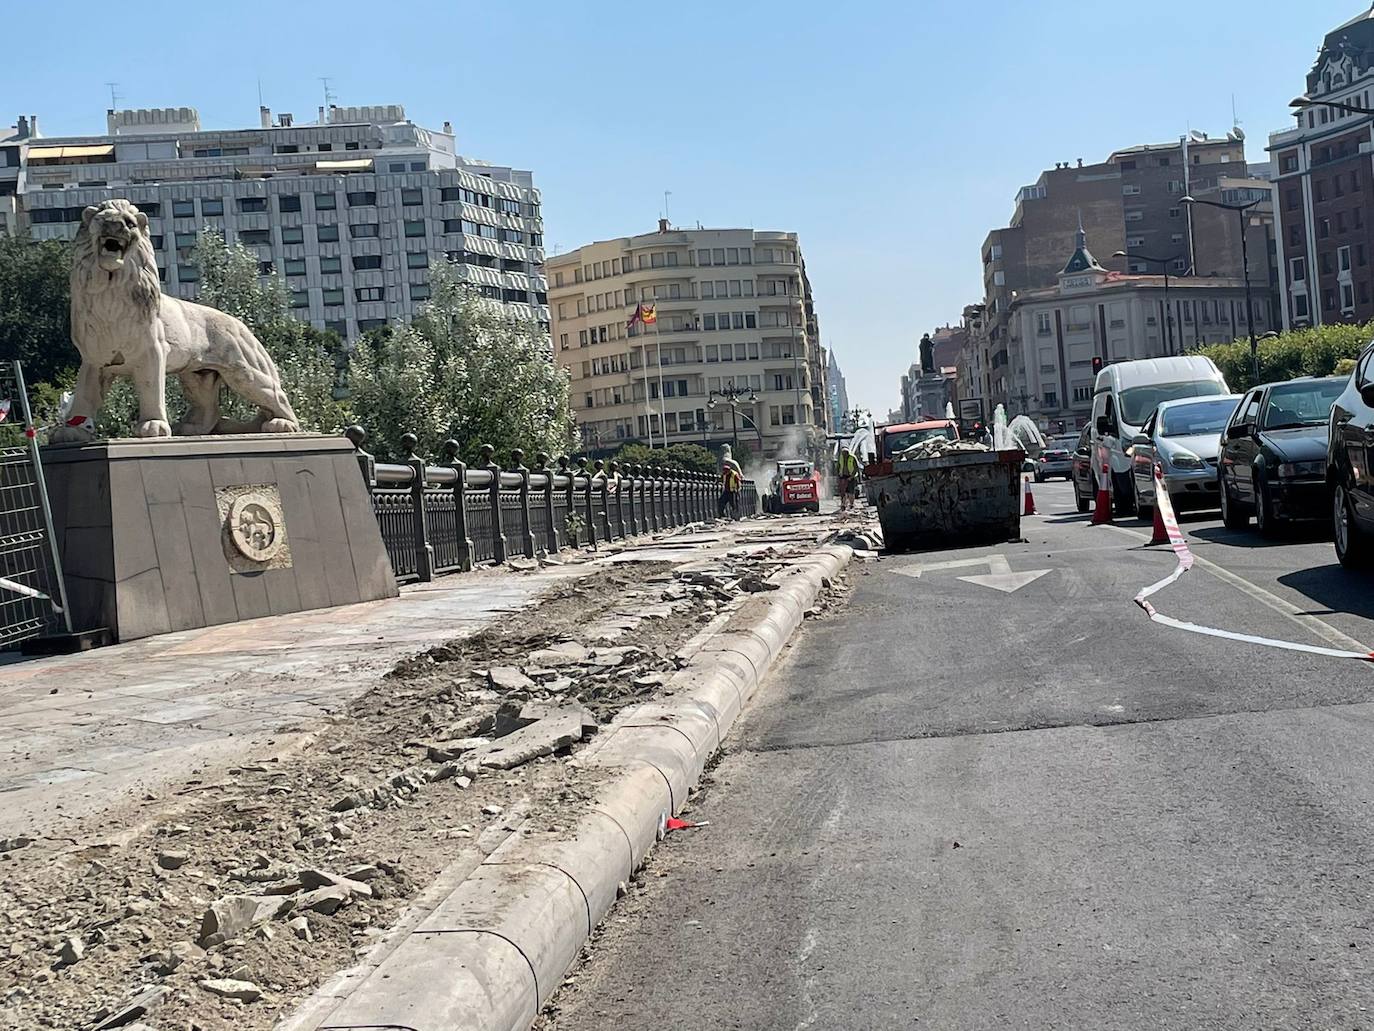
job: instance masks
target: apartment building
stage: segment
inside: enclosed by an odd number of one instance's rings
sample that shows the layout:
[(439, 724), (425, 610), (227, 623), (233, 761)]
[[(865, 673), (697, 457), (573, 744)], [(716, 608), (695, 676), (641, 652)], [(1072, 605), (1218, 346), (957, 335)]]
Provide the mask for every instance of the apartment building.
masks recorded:
[(1310, 326), (1347, 322), (1360, 323), (1374, 319), (1371, 265), (1374, 249), (1369, 219), (1374, 219), (1374, 113), (1374, 10), (1367, 10), (1327, 33), (1308, 76), (1293, 127), (1270, 134), (1268, 145), (1278, 218), (1277, 244), (1281, 281), (1280, 299), (1285, 326)]
[(846, 382), (832, 347), (828, 352), (826, 374), (826, 391), (829, 407), (829, 426), (838, 433), (843, 429), (847, 415), (851, 411)]
[(200, 274), (190, 255), (199, 232), (210, 228), (255, 252), (264, 275), (274, 270), (284, 278), (296, 317), (349, 338), (376, 327), (410, 318), (430, 294), (428, 269), (441, 261), (453, 262), (462, 277), (484, 295), (548, 326), (540, 199), (529, 172), (460, 157), (450, 123), (435, 131), (412, 123), (400, 105), (320, 108), (318, 121), (304, 125), (263, 107), (257, 129), (206, 130), (194, 108), (109, 111), (106, 135), (46, 138), (26, 147), (18, 191), (20, 214), (36, 238), (72, 238), (86, 206), (114, 197), (128, 198), (147, 214), (166, 292), (193, 299)]
[(38, 123), (37, 116), (20, 115), (14, 125), (0, 129), (0, 236), (17, 236), (21, 230), (19, 197), (24, 185), (24, 160), (29, 146), (38, 136)]
[[(586, 444), (594, 451), (610, 451), (625, 442), (690, 442), (711, 446), (737, 438), (767, 455), (794, 452), (806, 428), (814, 439), (828, 428), (825, 364), (810, 284), (796, 233), (735, 229), (677, 229), (664, 220), (656, 232), (594, 243), (548, 259), (554, 355), (571, 373), (573, 407)], [(653, 304), (657, 322), (648, 326), (630, 319), (639, 304)], [(732, 406), (723, 391), (737, 392), (732, 429)]]
[[(1066, 254), (1074, 251), (1080, 227), (1095, 243), (1105, 268), (1137, 274), (1232, 278), (1241, 275), (1242, 255), (1239, 218), (1232, 212), (1182, 203), (1185, 196), (1233, 204), (1239, 195), (1268, 196), (1269, 184), (1252, 176), (1244, 158), (1244, 134), (1235, 129), (1219, 140), (1195, 131), (1177, 141), (1123, 148), (1097, 164), (1061, 162), (1018, 192), (1009, 226), (991, 231), (983, 243), (984, 299), (977, 335), (965, 353), (988, 355), (975, 389), (988, 408), (1002, 402), (1015, 413), (1032, 393), (1028, 385), (1034, 378), (1020, 363), (1023, 353), (1010, 345), (1012, 301), (1026, 292), (1056, 287)], [(1252, 287), (1268, 303), (1276, 279), (1271, 206), (1266, 203), (1248, 213), (1247, 231)]]
[[(1075, 249), (1061, 269), (1054, 287), (1022, 291), (1008, 305), (1008, 339), (1027, 378), (1012, 400), (1018, 410), (1035, 418), (1041, 427), (1058, 434), (1084, 426), (1090, 414), (1094, 380), (1093, 361), (1098, 358), (1102, 364), (1161, 356), (1210, 343), (1228, 342), (1247, 335), (1246, 294), (1244, 279), (1218, 276), (1171, 278), (1166, 293), (1163, 275), (1125, 273), (1106, 270), (1089, 249), (1086, 232), (1078, 230)], [(1252, 291), (1254, 330), (1258, 336), (1274, 328), (1269, 303)]]

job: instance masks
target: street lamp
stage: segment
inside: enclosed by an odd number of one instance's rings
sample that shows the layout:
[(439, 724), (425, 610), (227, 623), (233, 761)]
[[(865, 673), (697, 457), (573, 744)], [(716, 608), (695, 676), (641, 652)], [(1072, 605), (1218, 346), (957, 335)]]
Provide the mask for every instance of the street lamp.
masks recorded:
[(1139, 254), (1133, 254), (1120, 250), (1114, 253), (1113, 257), (1137, 260), (1144, 262), (1161, 264), (1163, 269), (1164, 285), (1164, 303), (1166, 311), (1166, 331), (1167, 353), (1173, 354), (1172, 311), (1169, 298), (1169, 264), (1179, 259), (1183, 255), (1178, 255), (1168, 258), (1162, 258)]
[(732, 450), (738, 450), (737, 427), (737, 407), (739, 402), (743, 401), (750, 404), (756, 403), (759, 399), (757, 395), (753, 390), (746, 388), (727, 387), (722, 390), (712, 390), (708, 396), (707, 408), (714, 410), (717, 404), (718, 397), (730, 405), (732, 417)]
[(1251, 349), (1251, 361), (1253, 381), (1256, 385), (1260, 382), (1258, 356), (1258, 345), (1254, 326), (1248, 258), (1248, 251), (1246, 231), (1248, 222), (1246, 214), (1249, 210), (1264, 202), (1261, 198), (1239, 205), (1233, 205), (1215, 201), (1184, 196), (1180, 202), (1188, 205), (1202, 204), (1224, 210), (1237, 212), (1240, 222), (1242, 253), (1242, 261), (1245, 293), (1248, 335)]
[(1289, 102), (1289, 106), (1300, 110), (1316, 107), (1326, 107), (1354, 114), (1369, 115), (1374, 115), (1374, 109), (1367, 108), (1342, 102), (1317, 100), (1304, 96), (1299, 96)]

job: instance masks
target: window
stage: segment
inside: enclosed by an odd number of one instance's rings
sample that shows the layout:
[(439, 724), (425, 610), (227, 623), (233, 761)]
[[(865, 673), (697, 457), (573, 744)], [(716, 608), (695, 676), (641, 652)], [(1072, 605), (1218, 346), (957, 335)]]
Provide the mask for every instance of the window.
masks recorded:
[(354, 191), (346, 193), (347, 202), (350, 207), (359, 206), (375, 206), (376, 202), (376, 191)]
[(715, 294), (714, 285), (713, 281), (703, 281), (700, 285), (700, 297), (703, 299), (709, 299), (714, 298)]
[(270, 244), (270, 230), (262, 229), (254, 229), (250, 230), (241, 230), (238, 234), (238, 242), (245, 245), (250, 246), (266, 245)]
[(359, 255), (352, 258), (352, 265), (355, 270), (376, 270), (382, 268), (382, 260), (380, 255)]
[(1169, 194), (1174, 195), (1181, 194), (1183, 191), (1183, 184), (1181, 180), (1169, 180), (1167, 184), (1167, 190)]
[(426, 236), (426, 222), (421, 218), (420, 220), (404, 220), (404, 236), (408, 238), (422, 238)]
[(282, 195), (278, 197), (278, 211), (284, 213), (293, 213), (302, 211), (300, 195)]
[(237, 210), (241, 213), (246, 213), (265, 212), (267, 209), (267, 203), (266, 198), (243, 197), (237, 200)]
[(330, 257), (321, 257), (319, 261), (320, 274), (340, 274), (342, 270), (341, 258), (337, 256)]
[(401, 190), (401, 202), (403, 206), (421, 206), (424, 202), (423, 190), (418, 188), (409, 188)]
[(326, 306), (337, 305), (342, 305), (344, 302), (344, 294), (342, 288), (325, 288), (322, 295), (323, 302)]
[(337, 206), (337, 196), (333, 193), (316, 193), (314, 196), (314, 207), (316, 211), (331, 210), (335, 210)]
[(1138, 209), (1129, 209), (1125, 211), (1124, 218), (1126, 222), (1140, 221), (1143, 220), (1144, 214), (1142, 210)]
[(259, 276), (269, 276), (274, 274), (275, 267), (272, 261), (260, 261), (258, 264), (258, 272)]
[(304, 258), (296, 258), (294, 259), (286, 259), (284, 262), (284, 274), (287, 276), (302, 276), (306, 275), (306, 263)]
[(1046, 312), (1037, 313), (1037, 334), (1042, 335), (1047, 335), (1052, 333), (1052, 319), (1050, 313)]
[(1043, 397), (1043, 402), (1048, 407), (1058, 407), (1057, 392), (1053, 390), (1045, 390)]
[(1341, 312), (1345, 314), (1353, 312), (1355, 306), (1353, 285), (1347, 282), (1340, 284)]
[(1306, 294), (1295, 294), (1293, 298), (1293, 313), (1295, 318), (1300, 319), (1305, 319), (1309, 317), (1309, 308), (1308, 299)]
[(782, 425), (794, 425), (796, 421), (794, 405), (782, 405)]
[(1180, 207), (1173, 207), (1168, 210), (1168, 217), (1171, 219), (1176, 219), (1181, 218), (1182, 213)]
[(1306, 265), (1304, 256), (1290, 259), (1290, 280), (1293, 282), (1305, 282), (1306, 276), (1305, 265)]
[(1089, 385), (1077, 385), (1072, 388), (1072, 400), (1077, 403), (1091, 401), (1092, 395), (1092, 387)]
[(1329, 218), (1321, 218), (1318, 223), (1318, 235), (1320, 239), (1325, 239), (1329, 237), (1331, 228)]
[(409, 296), (412, 301), (418, 301), (430, 299), (431, 294), (431, 289), (429, 283), (416, 283), (409, 286)]
[(197, 239), (197, 234), (194, 232), (178, 232), (174, 234), (174, 241), (175, 245), (178, 250), (189, 249), (195, 246)]
[(524, 235), (522, 231), (507, 229), (500, 229), (500, 239), (505, 242), (509, 242), (524, 243)]
[(716, 315), (713, 313), (708, 313), (702, 316), (702, 330), (716, 330)]
[(291, 291), (289, 298), (289, 303), (291, 308), (309, 308), (309, 292), (305, 289)]
[(1122, 188), (1123, 195), (1137, 195), (1141, 193), (1141, 188), (1139, 184), (1125, 184)]
[(354, 238), (375, 238), (379, 236), (379, 225), (376, 223), (362, 223), (350, 225), (350, 236)]
[(340, 238), (339, 225), (330, 223), (317, 225), (317, 241), (322, 243), (327, 242), (338, 242)]
[(173, 217), (194, 217), (195, 211), (194, 202), (190, 200), (173, 201), (172, 206), (172, 213)]
[(1166, 156), (1162, 156), (1157, 159), (1157, 165), (1160, 167), (1168, 167), (1171, 163), (1170, 157)]
[(1339, 247), (1337, 252), (1338, 266), (1338, 271), (1348, 273), (1351, 269), (1351, 247), (1347, 245)]
[(429, 256), (427, 252), (417, 252), (413, 251), (406, 254), (406, 266), (410, 269), (423, 269), (429, 267)]
[(385, 300), (385, 291), (383, 287), (372, 286), (374, 287), (360, 287), (355, 289), (355, 299), (359, 302), (372, 302)]
[(1313, 194), (1315, 202), (1324, 202), (1326, 198), (1325, 191), (1325, 182), (1321, 180), (1313, 180)]
[(180, 265), (178, 268), (178, 281), (184, 283), (196, 282), (200, 280), (200, 275), (198, 267), (191, 265)]
[(297, 226), (290, 226), (281, 228), (281, 240), (284, 245), (291, 244), (299, 244), (303, 243), (304, 233), (303, 227)]
[(224, 212), (224, 205), (222, 199), (202, 199), (200, 203), (202, 216), (209, 217), (216, 217), (223, 216)]
[(1334, 292), (1330, 290), (1325, 290), (1323, 296), (1323, 309), (1327, 311), (1334, 310), (1335, 305), (1334, 300)]

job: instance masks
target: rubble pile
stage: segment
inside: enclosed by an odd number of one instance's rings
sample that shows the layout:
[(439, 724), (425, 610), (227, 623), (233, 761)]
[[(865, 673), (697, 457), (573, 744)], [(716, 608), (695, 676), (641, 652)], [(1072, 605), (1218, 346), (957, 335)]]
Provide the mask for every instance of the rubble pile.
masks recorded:
[(965, 452), (985, 452), (991, 450), (989, 446), (978, 441), (969, 439), (961, 440), (952, 440), (943, 436), (936, 436), (921, 441), (894, 455), (895, 460), (909, 461), (913, 460), (937, 458), (947, 454)]
[(595, 789), (597, 774), (563, 760), (625, 707), (664, 693), (687, 658), (683, 649), (705, 624), (749, 594), (775, 589), (768, 576), (803, 549), (786, 545), (738, 550), (710, 568), (675, 569), (667, 563), (624, 563), (555, 585), (537, 605), (498, 625), (405, 660), (303, 748), (221, 769), (194, 768), (179, 788), (89, 821), (76, 841), (19, 836), (0, 843), (0, 1027), (162, 1031), (248, 1031), (269, 1028), (325, 978), (352, 965), (373, 948), (412, 896), (467, 849), (487, 853), (527, 816), (555, 830), (569, 822)]

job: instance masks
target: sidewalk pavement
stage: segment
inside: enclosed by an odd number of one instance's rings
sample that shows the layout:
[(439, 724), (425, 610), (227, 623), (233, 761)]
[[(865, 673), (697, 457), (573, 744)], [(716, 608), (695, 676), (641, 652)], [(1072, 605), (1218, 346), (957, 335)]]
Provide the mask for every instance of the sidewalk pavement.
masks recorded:
[(171, 779), (211, 765), (230, 764), (265, 748), (279, 753), (316, 730), (404, 656), (475, 631), (530, 604), (552, 583), (631, 556), (639, 560), (694, 561), (784, 528), (767, 520), (615, 544), (583, 562), (584, 553), (561, 553), (563, 563), (525, 572), (490, 567), (404, 588), (398, 598), (168, 634), (81, 654), (20, 661), (0, 667), (0, 838), (14, 835), (75, 836), (80, 818), (146, 799)]

